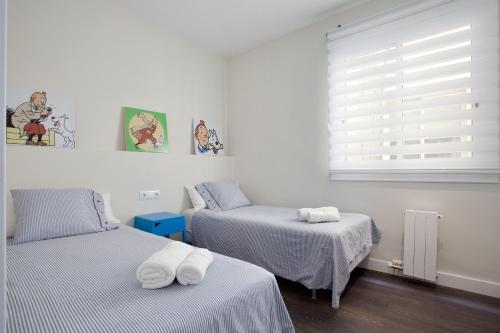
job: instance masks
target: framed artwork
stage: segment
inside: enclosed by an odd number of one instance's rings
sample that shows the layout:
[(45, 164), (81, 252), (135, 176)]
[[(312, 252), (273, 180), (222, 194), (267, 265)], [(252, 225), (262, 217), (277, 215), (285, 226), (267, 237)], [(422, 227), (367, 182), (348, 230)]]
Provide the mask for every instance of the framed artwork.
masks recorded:
[(223, 133), (221, 128), (218, 124), (201, 119), (194, 118), (193, 121), (193, 141), (195, 153), (197, 155), (208, 155), (217, 156), (224, 155)]
[(70, 99), (52, 93), (39, 90), (29, 89), (12, 89), (7, 92), (6, 123), (6, 143), (13, 145), (24, 145), (42, 147), (75, 148), (75, 116), (74, 105)]
[(128, 107), (123, 108), (125, 123), (125, 142), (127, 151), (142, 152), (168, 152), (168, 143), (167, 120), (165, 114), (151, 111)]

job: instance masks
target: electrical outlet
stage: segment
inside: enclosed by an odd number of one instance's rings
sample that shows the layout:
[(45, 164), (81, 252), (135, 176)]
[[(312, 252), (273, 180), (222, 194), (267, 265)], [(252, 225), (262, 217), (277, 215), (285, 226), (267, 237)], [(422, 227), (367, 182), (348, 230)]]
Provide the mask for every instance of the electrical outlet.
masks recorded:
[(401, 266), (403, 265), (403, 261), (398, 259), (393, 259), (392, 262), (393, 265)]
[(388, 266), (394, 270), (394, 273), (401, 271), (403, 268), (403, 261), (398, 259), (392, 259)]
[(139, 196), (139, 198), (142, 202), (142, 200), (158, 200), (160, 197), (160, 191), (158, 190), (151, 190), (147, 191), (140, 191)]

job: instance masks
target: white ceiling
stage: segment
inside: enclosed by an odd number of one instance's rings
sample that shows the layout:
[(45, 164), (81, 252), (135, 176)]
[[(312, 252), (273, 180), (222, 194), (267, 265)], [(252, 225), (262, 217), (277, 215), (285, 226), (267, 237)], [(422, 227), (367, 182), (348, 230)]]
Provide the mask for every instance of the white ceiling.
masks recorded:
[(330, 13), (340, 6), (360, 1), (352, 0), (116, 0), (120, 6), (126, 6), (131, 10), (156, 22), (190, 40), (221, 55), (230, 56), (238, 54), (251, 49), (260, 44), (270, 41), (293, 31), (304, 27), (324, 18), (325, 13)]

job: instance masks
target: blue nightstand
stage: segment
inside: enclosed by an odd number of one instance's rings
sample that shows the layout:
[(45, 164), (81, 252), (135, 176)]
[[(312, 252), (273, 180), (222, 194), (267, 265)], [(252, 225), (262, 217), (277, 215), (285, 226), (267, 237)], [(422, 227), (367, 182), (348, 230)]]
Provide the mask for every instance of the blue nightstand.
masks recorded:
[(186, 240), (186, 232), (185, 225), (184, 216), (165, 212), (151, 214), (141, 215), (135, 217), (134, 226), (135, 228), (157, 235), (162, 236), (169, 237), (170, 234), (178, 233), (182, 233), (182, 239), (184, 243)]

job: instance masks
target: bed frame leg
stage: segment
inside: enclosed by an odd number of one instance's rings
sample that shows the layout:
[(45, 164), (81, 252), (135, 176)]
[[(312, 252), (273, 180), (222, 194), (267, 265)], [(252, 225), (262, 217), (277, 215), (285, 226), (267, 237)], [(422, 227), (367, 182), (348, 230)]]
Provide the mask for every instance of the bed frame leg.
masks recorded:
[(316, 289), (312, 289), (312, 299), (315, 300), (317, 299), (316, 291), (318, 291)]

